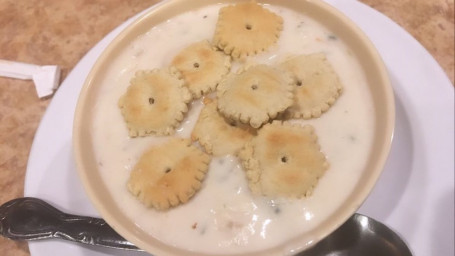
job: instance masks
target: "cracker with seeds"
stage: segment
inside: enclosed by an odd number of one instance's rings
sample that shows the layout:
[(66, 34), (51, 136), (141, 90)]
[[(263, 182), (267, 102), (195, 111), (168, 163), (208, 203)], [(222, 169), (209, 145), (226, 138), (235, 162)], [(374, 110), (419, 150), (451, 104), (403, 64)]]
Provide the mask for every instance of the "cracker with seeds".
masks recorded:
[(136, 72), (135, 77), (130, 81), (130, 85), (125, 93), (118, 102), (121, 112), (129, 130), (130, 137), (143, 136), (150, 134), (161, 135), (166, 135), (173, 134), (175, 129), (183, 119), (185, 114), (188, 110), (188, 104), (192, 99), (191, 94), (185, 86), (177, 71), (173, 69), (156, 69), (149, 71), (140, 71)]
[(186, 85), (192, 94), (194, 98), (199, 98), (204, 94), (214, 90), (220, 81), (230, 70), (230, 57), (212, 47), (207, 40), (199, 42), (190, 45), (184, 49), (174, 57), (171, 64), (179, 70), (186, 83)]
[(229, 120), (217, 111), (217, 105), (216, 101), (210, 100), (205, 100), (205, 105), (201, 111), (191, 136), (193, 140), (197, 140), (204, 148), (207, 152), (215, 156), (219, 156), (231, 154), (236, 154), (245, 144), (248, 141), (252, 138), (255, 132), (250, 126), (242, 124), (233, 120)]
[(342, 93), (342, 86), (337, 75), (328, 61), (324, 54), (320, 53), (307, 55), (300, 55), (292, 58), (279, 65), (284, 69), (292, 73), (295, 90), (295, 103), (287, 110), (287, 114), (292, 118), (302, 118), (307, 119), (319, 117), (331, 107)]
[(213, 40), (213, 44), (220, 48), (227, 54), (229, 54), (235, 58), (240, 58), (256, 54), (265, 50), (276, 43), (282, 30), (283, 24), (283, 19), (279, 16), (253, 1), (252, 2), (242, 3), (227, 6), (220, 9)]
[(312, 126), (308, 125), (302, 126), (279, 121), (274, 121), (273, 123), (264, 125), (258, 132), (257, 136), (252, 139), (239, 153), (242, 165), (246, 171), (246, 175), (248, 180), (250, 189), (256, 194), (273, 197), (280, 197), (301, 198), (311, 195), (320, 177), (324, 174), (328, 167), (328, 163), (317, 142), (317, 137)]
[(211, 157), (190, 143), (192, 142), (187, 139), (173, 138), (163, 144), (153, 147), (143, 154), (132, 171), (127, 186), (129, 191), (148, 207), (152, 207), (158, 210), (164, 210), (189, 201), (201, 187), (202, 182), (206, 174), (211, 158)]
[(225, 116), (230, 119), (250, 124), (253, 128), (257, 128), (272, 119), (292, 105), (293, 101), (293, 89), (292, 80), (287, 73), (273, 67), (261, 64), (252, 67), (238, 74), (231, 73), (220, 83), (217, 89), (218, 105), (218, 110)]

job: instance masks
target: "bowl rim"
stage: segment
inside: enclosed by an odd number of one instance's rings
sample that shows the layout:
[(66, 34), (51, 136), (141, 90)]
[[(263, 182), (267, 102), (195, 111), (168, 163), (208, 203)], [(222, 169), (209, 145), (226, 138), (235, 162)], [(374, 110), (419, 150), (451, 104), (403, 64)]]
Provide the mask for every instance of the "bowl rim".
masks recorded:
[[(366, 49), (377, 73), (382, 87), (386, 104), (382, 106), (385, 113), (385, 124), (380, 131), (383, 135), (382, 148), (375, 157), (376, 163), (373, 170), (362, 187), (357, 190), (359, 194), (355, 200), (336, 211), (337, 215), (331, 217), (330, 223), (324, 222), (325, 226), (311, 236), (302, 237), (300, 235), (290, 241), (284, 246), (268, 249), (266, 254), (261, 251), (261, 255), (274, 255), (282, 253), (285, 248), (297, 251), (310, 247), (342, 225), (348, 218), (352, 216), (366, 199), (376, 183), (381, 174), (391, 148), (395, 123), (395, 104), (393, 91), (385, 65), (381, 57), (371, 41), (357, 25), (337, 9), (324, 1), (316, 0), (294, 0), (290, 3), (282, 3), (278, 0), (259, 0), (260, 3), (276, 5), (299, 5), (306, 4), (313, 5), (342, 23), (355, 35)], [(95, 187), (91, 186), (90, 176), (84, 161), (82, 145), (85, 139), (81, 125), (84, 115), (84, 104), (89, 96), (95, 78), (98, 74), (100, 69), (105, 65), (109, 56), (138, 25), (146, 21), (162, 9), (172, 8), (179, 4), (183, 4), (186, 0), (165, 0), (154, 5), (123, 29), (109, 44), (100, 55), (91, 69), (82, 87), (76, 106), (73, 125), (73, 152), (79, 177), (90, 200), (96, 209), (111, 227), (128, 240), (147, 251), (162, 255), (170, 255), (168, 245), (161, 247), (152, 246), (146, 241), (137, 238), (135, 233), (127, 229), (105, 206), (103, 197), (96, 192)], [(209, 4), (243, 2), (240, 0), (225, 0), (219, 1), (201, 0), (197, 2), (202, 6)], [(177, 251), (186, 255), (192, 254), (187, 251)], [(241, 255), (253, 255), (258, 252), (246, 253)], [(203, 253), (195, 252), (199, 255), (207, 255)]]

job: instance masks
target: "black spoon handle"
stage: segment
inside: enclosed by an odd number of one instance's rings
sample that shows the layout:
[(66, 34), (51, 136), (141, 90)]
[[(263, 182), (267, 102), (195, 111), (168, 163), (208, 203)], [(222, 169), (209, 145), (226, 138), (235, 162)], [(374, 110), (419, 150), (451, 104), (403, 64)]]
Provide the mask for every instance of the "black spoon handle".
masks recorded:
[(57, 238), (85, 244), (103, 246), (113, 248), (131, 250), (141, 250), (134, 245), (126, 240), (113, 230), (103, 219), (83, 216), (72, 215), (63, 213), (44, 201), (36, 198), (26, 197), (12, 200), (0, 206), (0, 233), (5, 237), (15, 240), (34, 240), (50, 238)]

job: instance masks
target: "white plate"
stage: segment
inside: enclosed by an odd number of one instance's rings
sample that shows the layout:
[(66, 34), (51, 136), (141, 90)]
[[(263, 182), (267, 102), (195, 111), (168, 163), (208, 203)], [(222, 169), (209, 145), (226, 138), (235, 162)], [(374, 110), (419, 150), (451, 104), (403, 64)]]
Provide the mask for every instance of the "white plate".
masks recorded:
[[(344, 13), (360, 26), (370, 38), (381, 54), (388, 69), (395, 92), (397, 117), (395, 134), (391, 153), (383, 173), (372, 193), (359, 211), (388, 225), (402, 235), (416, 255), (454, 255), (454, 108), (454, 90), (452, 84), (435, 60), (420, 44), (398, 25), (380, 13), (356, 1), (346, 1), (326, 0), (331, 4)], [(94, 47), (76, 66), (63, 83), (50, 104), (37, 131), (30, 154), (25, 183), (25, 196), (39, 197), (70, 213), (86, 215), (99, 216), (91, 204), (83, 189), (76, 172), (71, 143), (73, 115), (78, 95), (87, 74), (97, 58), (103, 50), (124, 27), (139, 16), (136, 16), (114, 30)], [(70, 256), (126, 255), (142, 255), (142, 253), (123, 252), (116, 250), (75, 245), (69, 242), (51, 240), (51, 241), (29, 242), (31, 256), (65, 255)]]

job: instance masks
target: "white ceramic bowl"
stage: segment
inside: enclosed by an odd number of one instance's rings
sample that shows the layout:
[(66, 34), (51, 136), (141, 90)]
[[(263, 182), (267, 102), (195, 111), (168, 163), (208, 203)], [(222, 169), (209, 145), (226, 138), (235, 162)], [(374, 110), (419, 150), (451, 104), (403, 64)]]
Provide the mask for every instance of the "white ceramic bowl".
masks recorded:
[[(337, 32), (338, 36), (357, 56), (364, 70), (373, 100), (375, 115), (375, 132), (374, 145), (362, 175), (345, 202), (331, 215), (316, 228), (293, 239), (277, 247), (263, 251), (243, 255), (281, 255), (285, 248), (298, 248), (302, 250), (322, 239), (332, 232), (349, 218), (359, 207), (369, 194), (381, 172), (389, 152), (393, 133), (395, 113), (393, 94), (385, 67), (376, 50), (368, 39), (356, 25), (335, 9), (322, 1), (308, 0), (265, 0), (259, 2), (275, 5), (280, 5), (308, 15), (321, 23), (329, 29)], [(143, 16), (126, 28), (105, 50), (99, 58), (87, 78), (79, 97), (74, 122), (74, 133), (73, 140), (75, 157), (80, 177), (92, 202), (105, 220), (121, 235), (144, 250), (157, 255), (203, 255), (170, 246), (159, 241), (135, 225), (134, 221), (128, 218), (119, 208), (108, 191), (100, 174), (97, 170), (98, 166), (94, 153), (91, 129), (93, 117), (92, 111), (99, 93), (101, 77), (116, 55), (138, 36), (145, 33), (152, 27), (178, 14), (213, 3), (209, 0), (170, 0), (161, 3), (151, 9)], [(233, 3), (240, 1), (221, 0), (216, 2)]]

